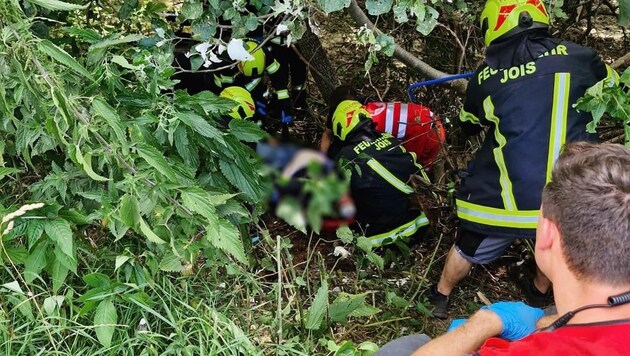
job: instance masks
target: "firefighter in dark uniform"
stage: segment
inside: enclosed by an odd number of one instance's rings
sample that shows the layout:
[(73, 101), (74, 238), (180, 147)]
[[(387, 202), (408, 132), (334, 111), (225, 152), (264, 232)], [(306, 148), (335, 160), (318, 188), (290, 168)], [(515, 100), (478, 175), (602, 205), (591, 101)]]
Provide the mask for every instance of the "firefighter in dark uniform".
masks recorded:
[[(457, 283), (467, 275), (474, 264), (486, 264), (501, 256), (515, 238), (534, 238), (543, 188), (550, 179), (553, 165), (565, 143), (583, 140), (596, 140), (596, 136), (586, 132), (586, 126), (592, 120), (591, 113), (578, 112), (573, 106), (588, 88), (603, 80), (606, 85), (614, 85), (618, 79), (616, 72), (601, 61), (592, 49), (551, 37), (548, 31), (549, 17), (541, 0), (488, 0), (481, 15), (481, 26), (487, 48), (485, 61), (468, 84), (466, 99), (458, 121), (465, 133), (475, 134), (488, 127), (485, 139), (474, 160), (470, 162), (456, 195), (457, 212), (460, 222), (457, 239), (449, 253), (439, 283), (431, 288), (429, 299), (434, 305), (434, 317), (447, 318), (448, 297)], [(528, 280), (523, 287), (529, 304), (544, 304), (551, 284), (540, 271), (533, 280)]]
[(375, 126), (368, 113), (358, 101), (347, 100), (340, 103), (334, 112), (332, 120), (332, 132), (342, 143), (342, 147), (333, 158), (351, 171), (351, 195), (355, 202), (357, 224), (352, 228), (368, 238), (371, 244), (376, 247), (423, 234), (429, 223), (423, 212), (411, 208), (410, 195), (414, 192), (408, 181), (412, 175), (423, 171), (422, 167), (416, 163), (415, 156), (406, 152), (399, 141), (390, 134), (376, 131)]
[(280, 111), (279, 115), (283, 124), (287, 125), (291, 123), (293, 119), (292, 108), (288, 87), (288, 76), (285, 70), (281, 69), (281, 65), (274, 57), (267, 47), (263, 47), (259, 48), (259, 43), (253, 40), (246, 40), (243, 45), (253, 58), (247, 61), (242, 61), (238, 63), (235, 69), (230, 69), (214, 74), (214, 83), (217, 87), (222, 88), (228, 86), (237, 86), (242, 87), (251, 93), (256, 105), (256, 110), (257, 118), (260, 119), (267, 117), (269, 100), (265, 94), (267, 90), (264, 80), (264, 76), (268, 75), (272, 86), (275, 91), (275, 98)]

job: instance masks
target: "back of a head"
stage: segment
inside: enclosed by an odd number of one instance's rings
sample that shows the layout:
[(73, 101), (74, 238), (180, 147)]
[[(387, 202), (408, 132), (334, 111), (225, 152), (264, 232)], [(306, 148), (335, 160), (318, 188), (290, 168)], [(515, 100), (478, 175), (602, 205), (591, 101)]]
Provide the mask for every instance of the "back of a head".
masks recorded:
[(484, 6), (480, 19), (480, 23), (486, 47), (496, 41), (507, 39), (517, 34), (534, 29), (541, 28), (548, 28), (550, 22), (549, 17), (544, 5), (543, 0), (487, 0)]
[(621, 145), (579, 142), (567, 145), (554, 166), (551, 182), (544, 189), (542, 203), (544, 216), (556, 224), (560, 232), (563, 250), (570, 270), (582, 281), (591, 282), (595, 281), (613, 286), (623, 286), (630, 285), (630, 220), (630, 151)]

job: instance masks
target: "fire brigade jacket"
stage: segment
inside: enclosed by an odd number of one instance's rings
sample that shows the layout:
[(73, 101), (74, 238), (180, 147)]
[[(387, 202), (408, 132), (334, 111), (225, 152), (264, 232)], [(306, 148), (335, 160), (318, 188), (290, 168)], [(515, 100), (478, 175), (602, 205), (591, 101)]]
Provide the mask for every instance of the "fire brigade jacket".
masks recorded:
[[(524, 49), (531, 56), (521, 63), (514, 63), (503, 69), (494, 69), (486, 64), (481, 66), (469, 83), (465, 103), (458, 119), (463, 130), (470, 133), (481, 130), (481, 126), (489, 127), (482, 145), (469, 165), (456, 195), (457, 211), (462, 227), (479, 233), (510, 237), (534, 237), (543, 188), (550, 179), (553, 165), (565, 143), (582, 140), (595, 140), (596, 136), (586, 133), (586, 126), (593, 119), (590, 113), (577, 111), (573, 106), (586, 90), (600, 81), (605, 85), (615, 85), (618, 80), (617, 74), (600, 60), (593, 50), (571, 43), (545, 36), (533, 39), (523, 36), (509, 51), (510, 44), (501, 44), (503, 52), (513, 56), (516, 48)], [(488, 55), (494, 51), (491, 45), (488, 50)]]
[(357, 209), (356, 219), (373, 246), (380, 246), (396, 240), (414, 235), (420, 228), (429, 224), (425, 215), (420, 210), (410, 210), (410, 202), (409, 197), (413, 192), (413, 188), (407, 183), (412, 175), (423, 171), (422, 167), (417, 164), (414, 155), (406, 152), (398, 140), (389, 134), (373, 131), (366, 135), (352, 133), (343, 143), (336, 160), (351, 171), (351, 193)]

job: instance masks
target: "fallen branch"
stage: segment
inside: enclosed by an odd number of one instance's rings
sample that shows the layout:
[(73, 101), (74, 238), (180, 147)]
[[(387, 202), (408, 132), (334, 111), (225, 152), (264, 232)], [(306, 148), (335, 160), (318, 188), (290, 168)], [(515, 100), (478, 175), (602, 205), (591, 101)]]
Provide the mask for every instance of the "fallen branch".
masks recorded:
[(629, 62), (630, 62), (630, 52), (628, 53), (616, 60), (611, 64), (611, 66), (613, 69), (617, 69)]
[[(432, 66), (421, 60), (403, 48), (396, 44), (393, 56), (407, 66), (415, 71), (427, 76), (432, 79), (442, 78), (448, 76), (448, 74), (432, 67)], [(360, 26), (366, 26), (377, 34), (383, 34), (371, 21), (359, 6), (356, 0), (351, 0), (351, 1), (348, 11), (353, 20)], [(464, 94), (466, 90), (467, 81), (462, 79), (450, 82), (450, 85), (461, 94)]]

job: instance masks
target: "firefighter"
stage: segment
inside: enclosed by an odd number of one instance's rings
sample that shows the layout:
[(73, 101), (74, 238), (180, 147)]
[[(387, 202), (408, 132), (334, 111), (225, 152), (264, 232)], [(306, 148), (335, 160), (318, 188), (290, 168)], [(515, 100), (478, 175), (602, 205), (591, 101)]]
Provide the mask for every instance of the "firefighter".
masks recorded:
[(366, 236), (374, 248), (400, 240), (423, 235), (429, 223), (423, 212), (411, 208), (410, 195), (414, 192), (408, 182), (413, 174), (423, 171), (422, 167), (416, 163), (415, 156), (407, 152), (397, 139), (390, 134), (377, 131), (369, 113), (358, 101), (346, 100), (339, 104), (333, 114), (331, 122), (332, 133), (341, 141), (342, 146), (334, 159), (351, 172), (350, 190), (357, 209), (356, 217), (357, 223), (353, 226), (354, 230)]
[(256, 105), (256, 114), (259, 119), (265, 119), (268, 115), (269, 97), (263, 76), (268, 75), (275, 92), (275, 98), (279, 111), (279, 116), (283, 124), (288, 125), (293, 121), (293, 111), (290, 98), (289, 90), (287, 89), (288, 81), (288, 77), (286, 71), (282, 69), (280, 63), (276, 60), (268, 49), (260, 46), (255, 40), (246, 40), (244, 43), (245, 48), (252, 56), (252, 60), (242, 61), (237, 64), (236, 69), (219, 72), (214, 74), (214, 84), (221, 88), (228, 86), (239, 86), (244, 88), (251, 93)]
[[(439, 282), (430, 289), (429, 300), (434, 305), (433, 316), (446, 319), (449, 302), (449, 296), (456, 284), (468, 274), (474, 264), (486, 264), (500, 257), (513, 240), (521, 238), (533, 239), (540, 211), (541, 195), (544, 186), (550, 179), (553, 165), (565, 143), (584, 140), (596, 140), (596, 136), (586, 132), (586, 126), (593, 119), (590, 113), (577, 111), (573, 106), (588, 88), (603, 80), (606, 85), (614, 85), (618, 80), (617, 74), (599, 59), (593, 50), (551, 36), (548, 30), (549, 17), (542, 0), (487, 0), (480, 19), (485, 44), (487, 48), (485, 61), (468, 84), (466, 99), (458, 119), (464, 133), (475, 134), (488, 127), (484, 142), (469, 165), (456, 194), (457, 213), (460, 221), (456, 242), (449, 252)], [(530, 304), (540, 306), (550, 300), (550, 283), (539, 270), (534, 279), (523, 282), (524, 295)]]
[[(415, 154), (418, 162), (425, 167), (429, 167), (436, 160), (445, 138), (444, 130), (438, 117), (427, 107), (415, 103), (385, 102), (363, 100), (363, 108), (369, 113), (371, 118), (376, 124), (376, 131), (386, 132), (401, 140), (405, 149)], [(330, 130), (331, 126), (332, 114), (340, 102), (347, 100), (357, 100), (358, 96), (350, 86), (340, 86), (332, 93), (330, 101), (330, 111), (327, 124), (327, 128), (322, 138), (320, 149), (327, 152), (331, 151), (333, 155), (341, 144), (337, 138), (333, 137)]]

